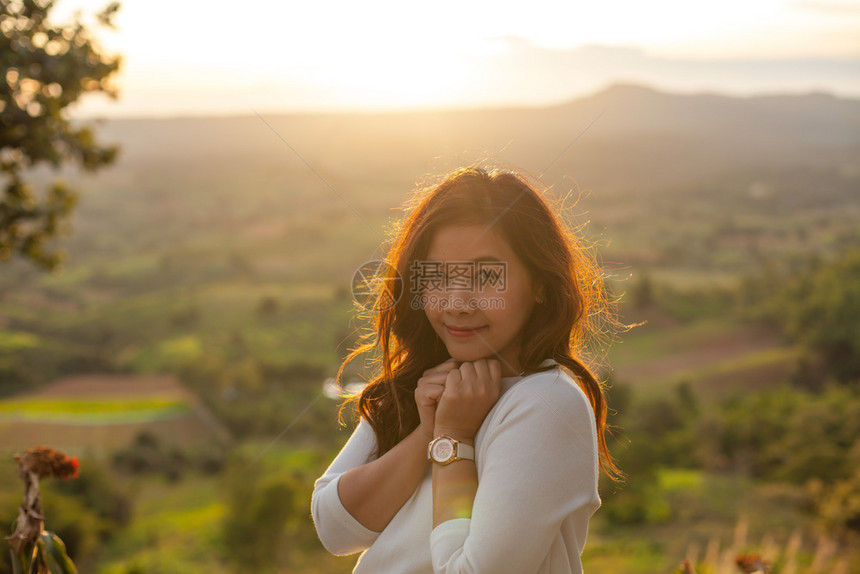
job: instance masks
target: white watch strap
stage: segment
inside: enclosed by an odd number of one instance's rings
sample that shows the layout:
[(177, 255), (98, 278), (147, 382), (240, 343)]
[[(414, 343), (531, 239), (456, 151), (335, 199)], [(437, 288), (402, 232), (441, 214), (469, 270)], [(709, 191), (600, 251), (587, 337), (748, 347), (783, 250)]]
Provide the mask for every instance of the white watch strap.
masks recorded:
[(470, 445), (460, 442), (456, 442), (456, 451), (455, 456), (461, 459), (466, 459), (474, 461), (475, 459), (474, 447)]

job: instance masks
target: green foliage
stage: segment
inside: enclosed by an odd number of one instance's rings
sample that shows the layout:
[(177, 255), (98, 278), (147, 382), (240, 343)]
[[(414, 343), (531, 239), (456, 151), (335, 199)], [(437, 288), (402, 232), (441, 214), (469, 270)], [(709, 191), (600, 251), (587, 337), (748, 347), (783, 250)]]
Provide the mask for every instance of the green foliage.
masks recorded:
[(821, 521), (829, 528), (838, 532), (849, 530), (860, 535), (860, 466), (858, 466), (853, 475), (845, 479), (837, 481), (828, 487), (823, 481), (816, 479), (810, 482), (808, 487), (817, 507), (817, 513)]
[(653, 524), (665, 522), (671, 519), (671, 509), (662, 493), (658, 482), (655, 468), (639, 469), (630, 473), (627, 468), (622, 466), (630, 476), (630, 480), (618, 491), (604, 498), (604, 502), (601, 512), (604, 518), (615, 525), (630, 525)]
[(671, 393), (664, 396), (657, 396), (632, 405), (629, 412), (622, 425), (631, 441), (631, 450), (636, 452), (630, 461), (634, 468), (655, 467), (659, 465), (684, 466), (695, 464), (692, 456), (693, 448), (693, 437), (690, 431), (698, 413), (698, 406), (688, 383), (682, 382), (675, 385)]
[[(856, 390), (832, 384), (819, 394), (785, 386), (779, 389), (736, 395), (723, 404), (701, 405), (689, 383), (679, 383), (672, 393), (628, 404), (627, 411), (612, 421), (623, 429), (621, 435), (629, 441), (625, 448), (612, 449), (620, 466), (628, 475), (627, 483), (604, 500), (603, 513), (609, 522), (620, 525), (657, 523), (675, 518), (676, 514), (697, 505), (673, 503), (670, 493), (677, 481), (667, 481), (666, 468), (728, 472), (762, 481), (784, 482), (800, 487), (812, 482), (823, 485), (817, 495), (819, 508), (840, 509), (848, 514), (829, 517), (830, 524), (852, 524), (855, 473), (860, 466), (860, 395)], [(714, 498), (714, 491), (710, 488), (708, 496)], [(840, 505), (831, 497), (839, 497)]]
[(629, 387), (615, 384), (609, 397), (610, 405), (613, 399), (624, 406), (613, 419), (623, 430), (619, 435), (628, 439), (624, 449), (612, 449), (621, 469), (628, 475), (628, 480), (618, 491), (607, 498), (602, 511), (610, 522), (617, 524), (641, 524), (665, 522), (671, 519), (672, 510), (666, 501), (661, 483), (661, 468), (668, 466), (690, 466), (694, 464), (692, 426), (699, 409), (689, 383), (679, 383), (669, 395), (652, 398), (639, 403), (631, 401)]
[(203, 473), (217, 473), (223, 468), (225, 456), (221, 450), (213, 446), (196, 448), (190, 452), (173, 445), (169, 445), (161, 438), (149, 431), (141, 431), (127, 448), (115, 451), (112, 455), (113, 466), (128, 474), (161, 474), (170, 482), (180, 481), (187, 472), (196, 469)]
[(86, 470), (73, 480), (49, 483), (46, 487), (46, 493), (50, 496), (58, 496), (75, 498), (86, 508), (88, 513), (92, 513), (101, 521), (102, 527), (97, 533), (100, 540), (105, 540), (131, 522), (133, 513), (132, 493), (119, 482), (118, 478), (106, 463), (94, 456), (82, 460), (82, 467)]
[(50, 574), (77, 574), (77, 569), (67, 554), (66, 548), (62, 540), (55, 534), (51, 532), (43, 531), (37, 540), (38, 556), (44, 566)]
[(683, 274), (664, 269), (657, 272), (646, 270), (636, 275), (632, 284), (627, 285), (622, 282), (611, 282), (612, 288), (626, 291), (623, 296), (625, 309), (637, 316), (642, 313), (657, 310), (661, 311), (679, 321), (690, 323), (707, 318), (722, 316), (733, 311), (736, 306), (737, 288), (724, 282), (683, 279)]
[(292, 561), (292, 554), (308, 550), (314, 544), (316, 537), (308, 521), (310, 493), (312, 478), (298, 469), (280, 469), (274, 472), (266, 470), (261, 461), (249, 460), (243, 456), (236, 456), (231, 462), (225, 475), (227, 510), (222, 523), (223, 547), (228, 559), (235, 564), (237, 572), (269, 572), (281, 570)]
[(632, 400), (633, 390), (629, 385), (619, 383), (614, 381), (610, 378), (606, 383), (604, 389), (605, 398), (607, 403), (607, 424), (614, 426), (615, 422), (627, 412)]
[(774, 312), (790, 335), (821, 359), (820, 366), (843, 382), (852, 382), (860, 379), (860, 290), (860, 248), (847, 252), (838, 260), (831, 263), (812, 265), (794, 277), (776, 300)]
[(846, 388), (832, 387), (819, 394), (785, 388), (780, 390), (755, 393), (739, 397), (726, 406), (720, 415), (721, 423), (718, 428), (699, 428), (700, 433), (706, 432), (719, 441), (721, 452), (729, 461), (733, 468), (763, 479), (786, 481), (801, 485), (814, 477), (828, 483), (850, 477), (854, 470), (860, 466), (860, 398), (855, 391)]
[(296, 436), (311, 436), (331, 443), (330, 431), (336, 427), (337, 406), (333, 401), (322, 398), (321, 390), (323, 379), (321, 367), (307, 362), (297, 362), (286, 365), (277, 365), (248, 356), (233, 360), (213, 353), (206, 353), (184, 363), (177, 370), (178, 377), (199, 395), (216, 416), (239, 438), (276, 435), (289, 425)]
[[(22, 175), (31, 167), (43, 162), (55, 168), (70, 161), (91, 172), (114, 161), (119, 148), (97, 144), (92, 128), (74, 125), (65, 115), (65, 109), (87, 93), (102, 92), (114, 98), (118, 95), (110, 80), (120, 67), (120, 58), (105, 56), (88, 29), (79, 21), (63, 25), (50, 24), (49, 19), (54, 0), (0, 0), (0, 69), (5, 70), (5, 78), (0, 79), (0, 169), (6, 182), (0, 198), (0, 261), (8, 259), (16, 252), (44, 268), (55, 270), (61, 262), (62, 254), (48, 249), (47, 244), (58, 232), (60, 223), (69, 215), (77, 200), (76, 193), (60, 180), (50, 184), (45, 197), (40, 199)], [(120, 5), (114, 1), (97, 16), (101, 25), (112, 26), (111, 20)]]

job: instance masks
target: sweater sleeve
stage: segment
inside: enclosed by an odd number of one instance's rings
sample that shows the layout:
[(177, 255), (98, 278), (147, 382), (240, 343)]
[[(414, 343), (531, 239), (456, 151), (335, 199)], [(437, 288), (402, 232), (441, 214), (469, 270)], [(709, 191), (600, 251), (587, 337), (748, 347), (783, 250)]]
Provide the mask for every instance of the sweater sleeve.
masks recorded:
[(484, 460), (471, 518), (456, 518), (438, 525), (432, 530), (430, 542), (433, 567), (436, 574), (463, 574), (467, 573), (522, 574), (536, 572), (546, 558), (564, 520), (575, 514), (581, 528), (574, 540), (565, 540), (581, 553), (589, 518), (599, 504), (597, 489), (598, 468), (595, 420), (590, 404), (582, 391), (565, 377), (538, 377), (514, 386), (504, 397), (506, 402), (488, 426), (481, 450)]
[(364, 550), (371, 546), (378, 536), (379, 532), (368, 529), (352, 516), (343, 505), (338, 494), (338, 485), (340, 477), (347, 471), (370, 461), (374, 455), (376, 443), (372, 427), (362, 418), (353, 433), (343, 448), (322, 476), (315, 481), (311, 503), (312, 516), (318, 536), (323, 546), (331, 553), (337, 555), (353, 554)]

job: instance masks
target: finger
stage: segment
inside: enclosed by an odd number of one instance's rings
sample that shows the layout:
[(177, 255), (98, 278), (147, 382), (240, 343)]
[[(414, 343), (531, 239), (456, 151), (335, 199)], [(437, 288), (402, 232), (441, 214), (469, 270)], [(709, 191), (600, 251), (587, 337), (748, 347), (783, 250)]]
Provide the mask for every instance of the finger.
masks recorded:
[(428, 404), (431, 402), (437, 402), (444, 392), (445, 386), (441, 384), (426, 383), (428, 384), (419, 385), (415, 390), (416, 402), (423, 404)]
[(441, 395), (445, 388), (445, 385), (441, 383), (424, 383), (416, 387), (415, 392), (416, 397), (437, 397)]
[(458, 388), (465, 393), (471, 393), (474, 389), (476, 385), (476, 375), (473, 362), (469, 361), (461, 364), (458, 368), (460, 375), (460, 383)]
[(448, 372), (437, 372), (421, 377), (418, 382), (419, 385), (423, 383), (442, 384), (444, 386)]
[(486, 358), (486, 363), (487, 375), (486, 373), (487, 388), (494, 397), (498, 398), (500, 393), (501, 381), (501, 363), (497, 360), (491, 357)]
[(420, 379), (416, 387), (416, 391), (420, 389), (429, 388), (437, 386), (444, 390), (445, 384), (445, 380), (444, 375), (434, 375), (433, 377)]
[(475, 387), (477, 377), (474, 362), (468, 361), (459, 366), (459, 370), (462, 382), (461, 384), (462, 388), (471, 389)]
[(429, 369), (424, 371), (424, 375), (426, 375), (441, 372), (446, 373), (453, 369), (457, 367), (458, 361), (452, 358), (450, 358), (444, 362)]
[(422, 377), (418, 382), (416, 386), (416, 390), (435, 386), (439, 386), (440, 388), (444, 388), (445, 384), (445, 376), (440, 374), (429, 377)]
[(488, 363), (486, 358), (479, 359), (473, 363), (476, 375), (476, 383), (483, 387), (492, 387), (492, 382), (490, 379), (490, 375)]
[(462, 377), (460, 369), (453, 369), (446, 374), (445, 385), (446, 390), (450, 388), (456, 391), (460, 389), (462, 381)]

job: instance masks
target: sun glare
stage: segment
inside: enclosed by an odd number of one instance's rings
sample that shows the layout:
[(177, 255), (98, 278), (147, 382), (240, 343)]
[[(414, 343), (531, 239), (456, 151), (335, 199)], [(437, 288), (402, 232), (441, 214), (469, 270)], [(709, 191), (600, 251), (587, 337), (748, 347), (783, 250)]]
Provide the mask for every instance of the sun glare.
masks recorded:
[[(439, 0), (432, 5), (386, 0), (372, 0), (362, 3), (328, 0), (298, 4), (263, 0), (247, 7), (202, 0), (127, 0), (116, 17), (117, 31), (100, 31), (106, 50), (123, 55), (124, 65), (118, 82), (125, 111), (187, 110), (237, 112), (251, 105), (284, 109), (384, 109), (468, 105), (504, 101), (508, 94), (498, 90), (507, 85), (519, 89), (510, 102), (527, 99), (527, 83), (586, 85), (587, 78), (577, 76), (583, 70), (571, 70), (571, 76), (536, 76), (547, 63), (527, 60), (529, 46), (541, 48), (548, 60), (585, 45), (631, 48), (655, 58), (706, 59), (856, 56), (860, 11), (833, 13), (833, 6), (788, 0), (726, 1), (709, 7), (681, 0), (661, 0), (647, 3), (613, 0), (597, 3), (559, 3), (553, 0), (534, 0), (527, 5), (509, 0), (462, 2)], [(90, 15), (102, 9), (107, 0), (58, 0), (55, 17), (68, 18), (76, 9)], [(597, 76), (611, 78), (612, 60), (595, 63), (603, 68)], [(504, 64), (507, 53), (519, 56), (516, 67)], [(542, 95), (537, 89), (530, 101), (537, 104)]]
[(415, 49), (395, 50), (361, 50), (342, 61), (321, 71), (319, 78), (334, 89), (340, 85), (345, 97), (359, 106), (377, 108), (417, 107), (431, 106), (449, 102), (454, 99), (468, 74), (467, 56), (450, 51), (446, 53), (433, 47), (412, 47)]

